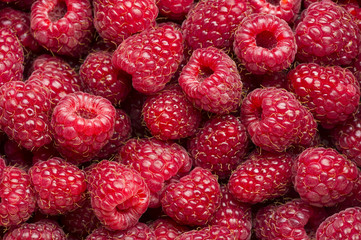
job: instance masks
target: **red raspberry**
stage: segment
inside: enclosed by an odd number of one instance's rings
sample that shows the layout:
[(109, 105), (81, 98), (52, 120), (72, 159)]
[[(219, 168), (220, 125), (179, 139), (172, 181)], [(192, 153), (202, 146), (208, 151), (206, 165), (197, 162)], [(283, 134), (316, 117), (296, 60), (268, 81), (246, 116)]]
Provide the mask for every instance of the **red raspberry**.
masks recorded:
[(261, 74), (277, 72), (289, 68), (293, 61), (294, 61), (297, 49), (295, 38), (292, 30), (286, 21), (274, 15), (268, 14), (261, 14), (252, 14), (244, 18), (244, 19), (238, 27), (235, 33), (234, 47), (234, 51), (238, 58), (248, 71), (255, 74)]
[(158, 207), (160, 203), (159, 204), (158, 194), (164, 186), (164, 182), (170, 179), (178, 173), (187, 173), (191, 170), (192, 163), (186, 150), (176, 143), (169, 142), (165, 142), (152, 138), (136, 139), (134, 138), (127, 141), (120, 149), (117, 161), (129, 166), (139, 172), (149, 187), (151, 194), (151, 198), (149, 207)]
[(140, 33), (132, 36), (123, 41), (113, 53), (112, 62), (115, 68), (132, 75), (132, 86), (138, 91), (147, 94), (153, 94), (163, 89), (166, 83), (170, 81), (172, 76), (177, 70), (178, 66), (182, 60), (183, 56), (183, 38), (181, 32), (171, 25), (165, 25), (161, 27), (151, 28)]
[(90, 0), (36, 0), (31, 8), (31, 28), (34, 38), (45, 48), (54, 53), (75, 57), (78, 57), (85, 53), (92, 39), (93, 28), (92, 19), (92, 10)]
[(225, 240), (238, 240), (237, 236), (232, 233), (228, 228), (224, 226), (214, 225), (215, 226), (210, 226), (197, 230), (187, 231), (189, 232), (184, 233), (176, 238), (176, 240), (194, 240), (199, 239), (216, 240), (220, 240), (224, 239)]
[(35, 239), (44, 240), (46, 239), (67, 240), (67, 236), (62, 229), (56, 222), (50, 220), (44, 219), (46, 220), (41, 220), (34, 223), (25, 223), (7, 232), (2, 240), (31, 240)]
[(303, 18), (296, 28), (295, 31), (296, 42), (298, 47), (297, 52), (296, 59), (303, 62), (311, 62), (328, 65), (345, 65), (350, 64), (355, 57), (360, 53), (361, 35), (360, 30), (350, 14), (345, 9), (333, 2), (328, 0), (314, 3), (307, 8), (303, 14)]
[(294, 187), (295, 189), (303, 200), (314, 206), (333, 206), (340, 202), (344, 201), (347, 195), (350, 194), (359, 178), (357, 167), (354, 163), (347, 159), (332, 148), (314, 147), (305, 150), (298, 156), (293, 166)]
[(353, 207), (339, 212), (329, 217), (323, 221), (317, 230), (316, 234), (317, 240), (341, 239), (358, 239), (361, 234), (360, 224), (361, 225), (361, 207)]
[(216, 175), (223, 179), (228, 178), (233, 170), (234, 170), (242, 160), (248, 150), (249, 140), (246, 129), (239, 118), (232, 115), (225, 115), (221, 116), (215, 117), (205, 122), (205, 123), (193, 137), (189, 139), (188, 150), (191, 156), (194, 161), (194, 165), (211, 170)]
[(267, 151), (275, 152), (273, 151), (282, 152), (292, 146), (298, 145), (305, 146), (310, 145), (316, 135), (317, 125), (312, 115), (296, 98), (293, 94), (283, 89), (275, 88), (258, 88), (248, 94), (241, 107), (241, 117), (254, 144)]
[(360, 85), (361, 85), (361, 54), (359, 54), (359, 56), (358, 54), (352, 63), (349, 67), (348, 69), (353, 73)]
[(219, 183), (217, 182), (217, 178), (209, 171), (200, 167), (196, 167), (187, 175), (183, 177), (177, 182), (170, 183), (161, 195), (161, 204), (164, 212), (178, 223), (191, 226), (206, 226), (215, 212), (216, 212), (220, 205), (221, 192)]
[(240, 0), (235, 0), (231, 1), (225, 0), (209, 0), (205, 1), (199, 1), (189, 12), (186, 19), (182, 25), (182, 31), (187, 45), (194, 50), (198, 48), (206, 48), (211, 46), (222, 49), (231, 50), (234, 37), (234, 32), (237, 27), (244, 17), (252, 12), (252, 9), (248, 1)]
[(103, 225), (112, 230), (123, 230), (135, 225), (141, 216), (147, 209), (149, 204), (150, 194), (149, 189), (144, 180), (138, 172), (119, 163), (106, 160), (104, 160), (92, 166), (87, 172), (87, 177), (88, 189), (91, 200), (91, 204), (94, 210), (94, 212)]
[(201, 114), (188, 100), (180, 87), (178, 85), (174, 86), (170, 86), (154, 95), (148, 97), (144, 104), (142, 111), (143, 118), (146, 125), (153, 136), (159, 139), (165, 140), (185, 138), (191, 136), (196, 132), (201, 120)]
[(36, 163), (29, 169), (29, 173), (32, 184), (37, 195), (37, 204), (41, 211), (46, 214), (53, 215), (63, 214), (67, 212), (75, 210), (79, 206), (78, 203), (84, 200), (86, 187), (85, 177), (85, 173), (76, 166), (67, 162), (60, 158), (52, 158), (46, 161), (41, 161)]
[(118, 45), (128, 37), (136, 33), (141, 32), (155, 24), (155, 20), (158, 14), (158, 9), (154, 0), (134, 0), (126, 2), (119, 0), (94, 0), (93, 2), (94, 10), (93, 8), (94, 16), (94, 25), (96, 30), (103, 39), (114, 42)]
[(117, 240), (121, 239), (138, 240), (157, 240), (157, 239), (152, 231), (146, 224), (140, 222), (135, 225), (125, 230), (111, 231), (103, 227), (100, 227), (92, 232), (85, 240)]
[(272, 153), (264, 151), (255, 151), (248, 156), (246, 161), (241, 163), (232, 174), (228, 182), (228, 187), (232, 195), (239, 201), (253, 204), (276, 198), (282, 196), (288, 192), (292, 185), (292, 172), (291, 170), (293, 159), (291, 155), (286, 153)]
[(361, 8), (357, 2), (356, 3), (352, 3), (352, 0), (350, 3), (342, 4), (341, 6), (345, 8), (347, 11), (353, 18), (359, 29), (361, 30)]
[(111, 52), (99, 51), (95, 51), (97, 52), (90, 53), (80, 67), (79, 73), (81, 78), (82, 82), (85, 91), (92, 94), (101, 96), (109, 100), (113, 105), (117, 105), (125, 99), (131, 89), (131, 77), (127, 74), (117, 70), (113, 67), (111, 62), (112, 56)]
[(183, 21), (187, 15), (194, 3), (194, 0), (157, 0), (156, 3), (159, 10), (159, 14), (166, 17), (171, 20), (178, 21)]
[(254, 11), (258, 13), (269, 14), (274, 15), (284, 20), (289, 23), (293, 22), (298, 15), (299, 12), (301, 7), (301, 0), (282, 0), (284, 1), (278, 0), (250, 0), (250, 2), (251, 6), (255, 9)]
[(9, 139), (7, 139), (3, 145), (3, 151), (6, 159), (9, 166), (15, 166), (23, 169), (27, 171), (32, 165), (32, 152), (22, 147), (16, 142)]
[(28, 220), (33, 212), (35, 211), (36, 203), (36, 198), (31, 184), (29, 175), (23, 170), (19, 168), (15, 167), (8, 166), (3, 168), (3, 172), (0, 184), (0, 196), (1, 200), (0, 207), (0, 226), (8, 227), (10, 226), (17, 225)]
[(109, 140), (112, 136), (114, 131), (115, 117), (116, 111), (112, 104), (105, 98), (81, 92), (75, 92), (67, 95), (61, 99), (54, 109), (51, 119), (51, 125), (53, 130), (53, 134), (56, 146), (61, 154), (69, 161), (73, 163), (78, 164), (89, 161), (98, 154), (101, 149)]
[(196, 49), (188, 62), (184, 67), (179, 78), (179, 84), (192, 103), (197, 107), (204, 110), (219, 114), (226, 114), (236, 110), (240, 104), (243, 85), (235, 63), (224, 51), (213, 47)]
[(157, 238), (157, 240), (171, 240), (175, 239), (180, 235), (185, 232), (189, 231), (189, 229), (187, 226), (178, 224), (175, 221), (168, 217), (161, 217), (150, 223), (149, 226), (152, 230)]

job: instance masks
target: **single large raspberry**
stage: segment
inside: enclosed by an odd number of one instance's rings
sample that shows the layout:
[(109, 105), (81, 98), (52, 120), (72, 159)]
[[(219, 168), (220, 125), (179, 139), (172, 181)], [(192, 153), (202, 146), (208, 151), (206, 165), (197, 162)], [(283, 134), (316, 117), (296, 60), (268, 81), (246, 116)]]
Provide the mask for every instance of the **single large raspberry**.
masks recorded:
[(316, 135), (317, 125), (312, 115), (296, 98), (293, 94), (283, 89), (275, 88), (258, 88), (248, 94), (241, 107), (241, 117), (254, 144), (267, 151), (276, 151), (281, 152), (292, 146), (298, 145), (307, 146), (312, 143)]
[(224, 51), (213, 47), (206, 48), (200, 48), (194, 51), (188, 62), (184, 67), (179, 78), (179, 84), (189, 99), (197, 107), (204, 110), (219, 114), (226, 114), (236, 110), (240, 104), (243, 85), (235, 63)]
[(299, 12), (301, 8), (301, 0), (250, 0), (250, 5), (254, 8), (254, 12), (265, 14), (269, 14), (274, 15), (284, 20), (289, 23), (292, 23), (298, 15)]
[(294, 187), (295, 189), (303, 200), (314, 206), (333, 206), (342, 201), (350, 194), (359, 178), (357, 166), (349, 160), (332, 148), (314, 147), (305, 150), (298, 156), (293, 166)]
[(76, 92), (67, 95), (59, 101), (52, 114), (51, 121), (55, 143), (60, 153), (69, 161), (76, 164), (82, 163), (90, 160), (97, 155), (103, 146), (107, 143), (114, 133), (115, 117), (116, 111), (112, 104), (105, 98), (81, 92)]
[(234, 51), (240, 61), (249, 72), (256, 74), (261, 74), (277, 72), (288, 68), (294, 61), (297, 49), (295, 38), (292, 30), (286, 21), (274, 15), (268, 14), (261, 14), (252, 14), (244, 18), (244, 19), (238, 27), (235, 33), (234, 47)]
[(87, 237), (85, 240), (117, 240), (121, 239), (128, 240), (157, 240), (157, 238), (154, 234), (152, 230), (144, 223), (140, 222), (135, 225), (125, 230), (121, 230), (113, 231), (109, 230), (104, 227), (100, 227), (95, 230), (89, 235)]
[(178, 21), (183, 21), (187, 15), (194, 3), (194, 0), (156, 0), (156, 3), (159, 10), (159, 14), (166, 17), (171, 20)]
[(194, 165), (211, 170), (215, 174), (221, 178), (224, 179), (228, 178), (233, 170), (235, 170), (247, 152), (250, 141), (249, 140), (246, 129), (239, 118), (232, 115), (224, 115), (222, 116), (215, 117), (205, 122), (205, 123), (192, 138), (189, 139), (188, 150), (191, 156), (194, 161)]
[(112, 161), (104, 160), (91, 166), (87, 173), (88, 192), (89, 192), (91, 200), (91, 204), (95, 214), (104, 226), (112, 230), (123, 230), (133, 226), (137, 223), (142, 214), (147, 210), (149, 204), (150, 194), (149, 189), (144, 180), (138, 172), (119, 163)]
[(226, 226), (213, 225), (211, 226), (205, 227), (201, 229), (197, 230), (192, 230), (184, 233), (177, 237), (176, 240), (193, 240), (197, 239), (218, 240), (235, 240), (239, 239), (236, 235), (229, 230)]
[(333, 2), (328, 0), (322, 0), (324, 1), (314, 3), (309, 6), (302, 15), (304, 16), (301, 21), (297, 26), (295, 30), (296, 43), (298, 48), (296, 57), (299, 61), (333, 65), (345, 65), (350, 64), (355, 57), (360, 53), (361, 38), (361, 34), (360, 30), (350, 14), (345, 9)]
[(181, 234), (190, 230), (187, 226), (179, 224), (169, 217), (160, 217), (150, 223), (149, 226), (153, 231), (158, 240), (171, 240), (176, 239), (177, 236), (181, 235)]
[(155, 20), (158, 14), (158, 9), (154, 0), (133, 0), (128, 2), (120, 0), (93, 0), (94, 10), (93, 8), (94, 16), (94, 25), (96, 30), (103, 39), (119, 44), (131, 35), (142, 31), (154, 25), (155, 24)]
[(167, 24), (160, 27), (151, 28), (140, 33), (132, 36), (123, 41), (113, 53), (112, 62), (115, 68), (132, 75), (132, 86), (138, 91), (147, 94), (152, 94), (162, 90), (171, 79), (172, 75), (176, 72), (183, 57), (183, 38), (181, 32), (172, 25)]
[(32, 5), (31, 12), (31, 28), (34, 38), (44, 47), (54, 53), (76, 57), (84, 54), (92, 41), (93, 27), (92, 18), (93, 20), (91, 4), (89, 0), (38, 0)]

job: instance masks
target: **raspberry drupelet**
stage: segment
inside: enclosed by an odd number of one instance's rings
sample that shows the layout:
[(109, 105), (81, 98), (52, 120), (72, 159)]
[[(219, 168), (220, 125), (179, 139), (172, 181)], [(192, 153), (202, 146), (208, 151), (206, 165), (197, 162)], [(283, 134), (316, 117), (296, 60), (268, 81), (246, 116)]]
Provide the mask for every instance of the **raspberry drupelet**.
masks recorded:
[(289, 23), (292, 23), (298, 15), (301, 8), (301, 0), (250, 0), (250, 5), (254, 8), (254, 12), (274, 15), (284, 20)]

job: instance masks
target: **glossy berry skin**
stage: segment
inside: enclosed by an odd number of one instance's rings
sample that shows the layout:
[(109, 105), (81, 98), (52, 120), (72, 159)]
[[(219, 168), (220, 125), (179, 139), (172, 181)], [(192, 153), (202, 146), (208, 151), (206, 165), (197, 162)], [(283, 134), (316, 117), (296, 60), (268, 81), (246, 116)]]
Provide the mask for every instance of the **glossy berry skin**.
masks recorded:
[(95, 230), (89, 235), (87, 237), (85, 240), (116, 240), (120, 239), (139, 240), (155, 240), (157, 239), (153, 232), (151, 230), (146, 224), (140, 222), (135, 225), (125, 230), (121, 230), (111, 231), (107, 229), (104, 227), (100, 227)]
[(157, 238), (157, 240), (171, 240), (176, 239), (177, 236), (181, 235), (181, 234), (190, 230), (187, 226), (179, 224), (169, 217), (165, 216), (166, 217), (162, 217), (158, 218), (147, 225), (151, 228)]
[(156, 17), (157, 17), (159, 11), (154, 0), (134, 0), (126, 2), (119, 0), (93, 0), (94, 10), (93, 8), (94, 16), (94, 25), (96, 30), (103, 39), (114, 42), (118, 45), (127, 38), (132, 35), (148, 28), (154, 26)]
[(258, 146), (267, 151), (276, 152), (281, 152), (292, 146), (297, 145), (306, 146), (311, 144), (316, 134), (317, 125), (312, 115), (296, 98), (293, 94), (283, 89), (275, 88), (258, 88), (249, 93), (245, 99), (241, 107), (241, 117), (242, 121), (245, 125), (253, 143)]
[(345, 9), (333, 2), (325, 0), (311, 4), (302, 15), (304, 16), (301, 21), (297, 26), (295, 30), (295, 36), (298, 49), (297, 52), (296, 59), (302, 62), (312, 62), (327, 65), (345, 65), (350, 64), (355, 57), (359, 54), (360, 50), (361, 32), (351, 15)]
[(243, 85), (235, 62), (222, 50), (212, 47), (196, 49), (192, 54), (187, 64), (183, 68), (178, 80), (181, 87), (189, 99), (197, 108), (219, 114), (226, 114), (236, 110), (239, 107), (240, 103)]
[(247, 133), (246, 129), (239, 118), (232, 115), (225, 115), (212, 118), (206, 122), (188, 142), (188, 150), (191, 156), (194, 161), (194, 165), (211, 170), (214, 174), (223, 179), (228, 178), (233, 170), (235, 170), (238, 165), (242, 160), (242, 159), (248, 151), (250, 142)]
[(358, 171), (356, 165), (332, 148), (313, 147), (305, 150), (298, 156), (293, 166), (294, 189), (295, 189), (303, 200), (311, 205), (320, 207), (325, 206), (333, 206), (344, 200), (348, 194), (350, 194), (358, 180)]
[(288, 0), (284, 1), (278, 0), (274, 1), (260, 0), (250, 0), (250, 5), (254, 8), (254, 12), (265, 14), (269, 14), (274, 15), (284, 20), (289, 23), (291, 23), (297, 17), (299, 12), (301, 8), (301, 0)]
[(177, 71), (178, 67), (182, 60), (183, 56), (183, 38), (181, 32), (172, 25), (167, 24), (159, 27), (150, 28), (132, 36), (123, 41), (114, 52), (112, 58), (112, 63), (115, 68), (119, 70), (127, 73), (132, 76), (132, 85), (136, 91), (146, 94), (153, 94), (163, 89), (167, 83), (171, 80), (172, 75)]
[(34, 38), (45, 48), (54, 53), (67, 56), (78, 57), (85, 53), (92, 39), (93, 28), (92, 19), (92, 12), (90, 0), (67, 0), (63, 1), (57, 0), (38, 0), (31, 6), (31, 28)]
[(37, 196), (37, 205), (42, 213), (50, 215), (54, 215), (63, 214), (76, 209), (79, 205), (79, 202), (83, 201), (85, 197), (86, 186), (85, 177), (85, 173), (76, 166), (67, 162), (60, 158), (52, 158), (46, 161), (41, 161), (34, 164), (29, 170), (31, 181)]
[(178, 21), (183, 21), (187, 15), (194, 3), (194, 0), (156, 0), (156, 3), (159, 10), (159, 14), (166, 17), (171, 20)]
[(114, 132), (115, 117), (116, 111), (112, 104), (105, 98), (82, 92), (76, 92), (67, 95), (61, 99), (54, 109), (51, 118), (51, 125), (56, 146), (60, 153), (69, 161), (75, 164), (79, 164), (91, 160), (111, 138)]
[(197, 230), (192, 230), (184, 233), (176, 238), (176, 240), (190, 240), (198, 239), (219, 240), (234, 240), (238, 239), (237, 236), (232, 233), (228, 228), (224, 226), (214, 225), (215, 226), (210, 226)]
[(185, 138), (193, 135), (196, 131), (201, 121), (201, 114), (199, 110), (195, 108), (191, 102), (187, 98), (180, 87), (177, 85), (175, 86), (170, 86), (154, 95), (148, 97), (143, 106), (142, 113), (145, 124), (150, 131), (152, 135), (158, 139), (165, 140)]
[(262, 14), (256, 13), (248, 16), (242, 21), (235, 32), (235, 39), (233, 45), (235, 54), (248, 71), (255, 74), (263, 74), (281, 71), (289, 67), (292, 63), (294, 61), (297, 49), (295, 38), (292, 30), (286, 21), (274, 15), (268, 14)]
[(138, 172), (119, 163), (113, 161), (103, 160), (95, 164), (90, 167), (87, 172), (88, 191), (91, 199), (91, 205), (97, 217), (104, 226), (110, 230), (124, 230), (135, 225), (141, 216), (148, 208), (150, 196), (150, 191), (144, 180)]
[(211, 217), (216, 212), (220, 205), (221, 192), (219, 182), (218, 184), (217, 179), (210, 171), (196, 166), (189, 174), (184, 176), (177, 182), (170, 183), (163, 192), (161, 196), (161, 203), (163, 211), (170, 217), (178, 223), (191, 226), (206, 226)]

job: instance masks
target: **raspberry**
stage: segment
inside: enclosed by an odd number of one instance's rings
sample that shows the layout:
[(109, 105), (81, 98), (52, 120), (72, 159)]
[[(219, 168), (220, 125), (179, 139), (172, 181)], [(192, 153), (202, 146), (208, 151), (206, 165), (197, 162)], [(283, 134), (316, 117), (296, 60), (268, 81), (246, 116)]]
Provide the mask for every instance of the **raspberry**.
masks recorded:
[(249, 144), (249, 140), (246, 129), (239, 118), (232, 115), (224, 115), (222, 116), (215, 117), (205, 122), (205, 123), (193, 137), (189, 139), (188, 150), (191, 156), (194, 161), (194, 165), (211, 170), (215, 174), (224, 180), (229, 177), (231, 173), (238, 165), (247, 152)]
[(292, 30), (286, 21), (274, 15), (268, 14), (261, 14), (257, 13), (245, 17), (235, 32), (234, 51), (240, 61), (249, 72), (256, 74), (263, 74), (281, 71), (289, 67), (292, 63), (294, 61), (297, 49), (295, 38)]
[(226, 114), (236, 110), (240, 104), (243, 85), (235, 63), (224, 51), (213, 47), (206, 48), (200, 48), (194, 51), (188, 62), (184, 67), (179, 78), (179, 84), (192, 103), (197, 107), (204, 110), (219, 114)]
[(329, 217), (323, 221), (317, 230), (316, 234), (317, 240), (338, 239), (357, 239), (360, 237), (361, 231), (360, 227), (361, 223), (361, 207), (353, 207), (339, 212)]
[(341, 6), (345, 8), (347, 11), (353, 18), (359, 29), (361, 30), (361, 6), (360, 8), (359, 4), (350, 2), (351, 3), (342, 4)]
[(149, 96), (143, 106), (142, 113), (144, 121), (153, 136), (159, 139), (165, 140), (185, 138), (191, 136), (196, 132), (201, 120), (201, 114), (188, 100), (180, 87), (178, 85), (174, 86), (171, 86), (159, 92), (155, 95)]
[(155, 20), (158, 14), (158, 9), (154, 0), (135, 0), (126, 2), (119, 0), (93, 0), (94, 10), (93, 8), (94, 16), (94, 25), (96, 30), (103, 39), (114, 42), (118, 45), (128, 37), (136, 33), (141, 32), (155, 24)]
[(184, 225), (181, 225), (177, 223), (169, 217), (162, 217), (157, 219), (149, 224), (150, 230), (151, 228), (158, 240), (170, 240), (177, 239), (175, 238), (185, 232), (189, 231), (188, 227)]
[(217, 182), (217, 178), (209, 171), (200, 167), (196, 167), (187, 175), (183, 177), (177, 182), (170, 183), (161, 195), (161, 203), (163, 211), (170, 217), (178, 223), (191, 226), (206, 226), (215, 212), (216, 212), (220, 205), (221, 192), (219, 183)]
[(80, 55), (84, 54), (92, 40), (93, 27), (92, 20), (92, 10), (90, 0), (75, 0), (71, 1), (67, 0), (36, 0), (31, 8), (31, 28), (34, 38), (44, 47), (48, 50), (54, 53), (75, 57), (79, 57)]
[(199, 1), (189, 12), (186, 19), (182, 25), (182, 32), (187, 45), (194, 50), (198, 48), (206, 48), (211, 46), (222, 49), (231, 50), (234, 37), (234, 32), (237, 27), (244, 17), (252, 12), (252, 9), (248, 1), (240, 0), (235, 0), (231, 1), (225, 0), (209, 0), (205, 1)]
[(7, 139), (3, 145), (3, 149), (5, 157), (9, 166), (15, 166), (23, 169), (27, 171), (32, 165), (32, 152), (22, 147), (16, 142), (9, 139)]
[(111, 230), (124, 230), (135, 225), (141, 216), (147, 209), (149, 204), (150, 194), (149, 189), (144, 180), (138, 172), (119, 163), (106, 160), (104, 160), (91, 166), (87, 173), (88, 190), (91, 200), (91, 204), (95, 214), (104, 226)]
[(112, 104), (105, 98), (81, 92), (76, 92), (67, 95), (61, 99), (54, 109), (51, 119), (51, 126), (52, 126), (55, 143), (60, 153), (69, 161), (75, 164), (79, 164), (90, 160), (98, 154), (101, 149), (109, 140), (112, 136), (114, 131), (115, 117), (116, 111)]
[(166, 83), (170, 81), (172, 76), (177, 70), (178, 66), (182, 60), (183, 56), (183, 38), (181, 32), (171, 25), (165, 25), (161, 27), (151, 28), (140, 33), (132, 36), (123, 41), (113, 53), (112, 62), (115, 68), (132, 75), (132, 86), (138, 91), (147, 94), (153, 94), (163, 89)]
[(302, 62), (312, 62), (327, 65), (345, 65), (350, 64), (355, 57), (359, 54), (360, 50), (361, 33), (351, 15), (343, 8), (332, 1), (324, 0), (324, 1), (313, 3), (307, 8), (303, 14), (303, 18), (297, 26), (295, 30), (295, 36), (298, 49), (297, 52), (296, 59)]
[(255, 9), (254, 11), (258, 13), (269, 14), (274, 15), (284, 20), (289, 23), (291, 23), (297, 16), (300, 10), (301, 6), (301, 0), (288, 0), (284, 1), (276, 0), (250, 0), (250, 2), (251, 6)]
[(33, 187), (37, 195), (37, 204), (41, 211), (46, 214), (53, 215), (63, 214), (70, 211), (74, 210), (79, 206), (78, 203), (82, 201), (85, 197), (86, 184), (85, 179), (85, 173), (76, 166), (67, 162), (60, 158), (52, 158), (46, 161), (41, 161), (36, 163), (29, 169), (29, 173)]
[(333, 206), (340, 202), (344, 201), (347, 195), (350, 194), (358, 180), (358, 171), (356, 165), (332, 148), (314, 147), (305, 150), (298, 156), (293, 166), (294, 187), (302, 199), (311, 205), (320, 207), (325, 206)]
[(171, 20), (178, 21), (183, 21), (187, 15), (194, 3), (194, 0), (176, 0), (178, 1), (172, 0), (157, 0), (156, 3), (159, 10), (159, 14), (166, 17)]
[(238, 239), (228, 228), (224, 226), (214, 225), (215, 226), (210, 226), (203, 228), (199, 230), (195, 230), (189, 231), (183, 234), (176, 238), (178, 240), (193, 240), (197, 239), (218, 240), (234, 240)]
[(253, 204), (276, 198), (285, 195), (292, 185), (292, 172), (291, 170), (293, 159), (291, 155), (286, 153), (272, 153), (264, 151), (255, 151), (248, 156), (246, 161), (241, 163), (232, 174), (228, 182), (228, 187), (232, 195), (239, 201)]
[(35, 211), (36, 203), (36, 198), (31, 184), (29, 175), (23, 170), (19, 168), (15, 167), (8, 166), (3, 168), (3, 173), (1, 178), (0, 187), (0, 196), (1, 200), (0, 207), (0, 226), (7, 227), (17, 225), (28, 220), (33, 212)]
[(170, 179), (178, 173), (187, 173), (191, 170), (192, 163), (186, 150), (178, 144), (169, 142), (165, 142), (152, 138), (136, 139), (134, 138), (127, 141), (121, 148), (117, 157), (117, 161), (129, 166), (133, 169), (137, 170), (145, 180), (151, 192), (151, 198), (149, 207), (155, 207), (159, 206), (158, 194), (164, 186), (164, 182)]
[(114, 105), (119, 105), (127, 96), (131, 89), (131, 78), (129, 75), (117, 70), (112, 66), (111, 62), (112, 54), (109, 52), (102, 51), (98, 51), (89, 54), (83, 63), (80, 67), (79, 73), (86, 92), (96, 95), (102, 96), (110, 101)]
[(276, 152), (274, 151), (280, 152), (284, 151), (292, 146), (297, 145), (306, 146), (312, 143), (313, 140), (316, 135), (317, 125), (312, 115), (296, 98), (293, 94), (283, 89), (273, 88), (258, 88), (249, 93), (246, 98), (245, 98), (241, 107), (241, 117), (242, 121), (245, 125), (253, 143), (258, 146), (267, 151)]
[(138, 222), (135, 226), (131, 227), (126, 230), (111, 231), (103, 227), (100, 227), (92, 232), (86, 239), (87, 240), (116, 240), (120, 239), (139, 240), (155, 240), (157, 239), (154, 234), (151, 230), (146, 224)]

